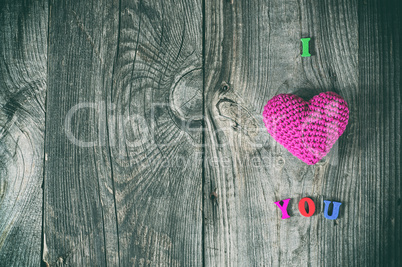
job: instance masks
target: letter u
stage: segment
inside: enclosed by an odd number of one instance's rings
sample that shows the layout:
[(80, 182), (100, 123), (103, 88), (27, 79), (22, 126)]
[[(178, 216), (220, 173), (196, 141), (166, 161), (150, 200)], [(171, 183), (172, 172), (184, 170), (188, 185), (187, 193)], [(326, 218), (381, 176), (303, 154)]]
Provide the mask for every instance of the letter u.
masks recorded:
[(332, 214), (330, 217), (328, 214), (329, 206), (331, 202), (332, 201), (324, 200), (325, 207), (324, 208), (324, 217), (330, 220), (336, 220), (339, 214), (339, 208), (342, 203), (333, 201), (333, 209)]

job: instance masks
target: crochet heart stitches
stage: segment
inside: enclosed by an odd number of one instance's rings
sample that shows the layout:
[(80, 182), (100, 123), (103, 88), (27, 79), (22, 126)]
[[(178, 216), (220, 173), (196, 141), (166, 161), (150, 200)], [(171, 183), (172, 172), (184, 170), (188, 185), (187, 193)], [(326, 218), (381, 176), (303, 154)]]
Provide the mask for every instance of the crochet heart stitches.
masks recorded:
[(325, 92), (315, 96), (308, 102), (297, 96), (292, 94), (281, 94), (276, 96), (269, 100), (263, 111), (263, 120), (267, 129), (269, 134), (279, 143), (285, 147), (289, 152), (309, 165), (315, 164), (329, 152), (335, 142), (343, 133), (347, 125), (349, 117), (349, 110), (346, 101), (340, 96), (333, 92)]

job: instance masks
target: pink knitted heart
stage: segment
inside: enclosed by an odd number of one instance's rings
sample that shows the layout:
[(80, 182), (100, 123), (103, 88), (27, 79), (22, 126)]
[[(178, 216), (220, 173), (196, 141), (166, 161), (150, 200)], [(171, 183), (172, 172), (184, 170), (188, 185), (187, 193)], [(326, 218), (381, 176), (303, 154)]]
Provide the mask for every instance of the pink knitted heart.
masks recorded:
[(295, 156), (310, 165), (315, 164), (329, 152), (335, 142), (343, 133), (347, 125), (349, 117), (349, 111), (346, 101), (340, 96), (333, 92), (325, 92), (315, 96), (308, 102), (295, 95), (289, 94), (281, 94), (274, 97), (270, 100), (264, 108), (263, 119), (266, 127), (270, 135), (279, 143)]

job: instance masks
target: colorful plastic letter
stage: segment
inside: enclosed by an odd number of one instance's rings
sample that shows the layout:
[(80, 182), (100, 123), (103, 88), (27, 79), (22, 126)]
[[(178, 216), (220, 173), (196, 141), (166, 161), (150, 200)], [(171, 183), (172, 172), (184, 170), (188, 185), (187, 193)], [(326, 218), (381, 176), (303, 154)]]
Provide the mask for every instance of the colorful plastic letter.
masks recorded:
[(282, 200), (283, 202), (283, 206), (280, 205), (280, 201), (274, 203), (278, 206), (282, 213), (282, 219), (286, 219), (291, 217), (288, 214), (287, 209), (288, 203), (289, 205), (290, 198), (288, 199)]
[[(310, 217), (314, 214), (315, 210), (315, 205), (312, 199), (305, 197), (307, 198), (302, 198), (299, 202), (299, 210), (301, 214), (305, 217)], [(305, 202), (307, 202), (308, 203), (309, 211), (307, 214), (305, 207)]]
[(331, 217), (330, 215), (329, 217), (328, 212), (329, 206), (331, 202), (332, 201), (324, 200), (325, 207), (324, 208), (324, 217), (330, 220), (336, 220), (339, 214), (339, 208), (342, 203), (333, 201), (333, 209)]
[(301, 38), (302, 44), (302, 50), (303, 52), (301, 56), (304, 57), (309, 57), (312, 55), (309, 52), (309, 40), (310, 42), (311, 38)]

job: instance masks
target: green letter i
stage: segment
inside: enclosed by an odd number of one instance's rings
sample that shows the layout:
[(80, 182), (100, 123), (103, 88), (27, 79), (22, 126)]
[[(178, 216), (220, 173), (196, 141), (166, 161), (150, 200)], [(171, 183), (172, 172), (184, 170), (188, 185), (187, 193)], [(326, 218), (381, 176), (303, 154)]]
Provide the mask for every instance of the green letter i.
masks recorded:
[(301, 56), (304, 57), (309, 57), (312, 55), (309, 52), (309, 42), (311, 38), (301, 38), (302, 44), (302, 50), (303, 52)]

